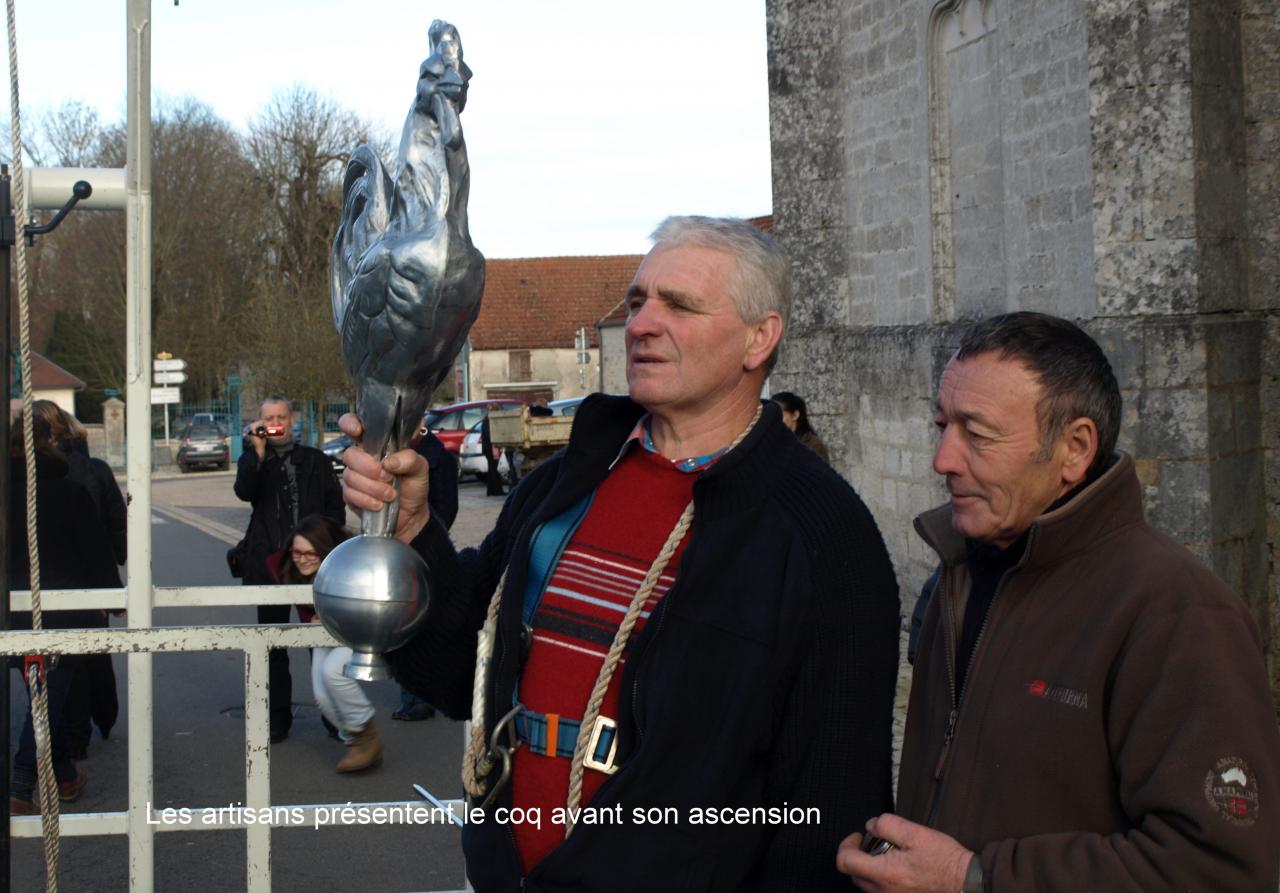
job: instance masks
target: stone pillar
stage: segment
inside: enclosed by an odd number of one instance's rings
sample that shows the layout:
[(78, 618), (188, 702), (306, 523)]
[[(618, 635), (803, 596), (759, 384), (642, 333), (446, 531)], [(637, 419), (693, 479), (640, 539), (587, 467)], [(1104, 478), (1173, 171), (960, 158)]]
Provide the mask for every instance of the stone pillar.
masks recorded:
[(1123, 0), (940, 0), (913, 4), (866, 0), (768, 0), (770, 104), (773, 151), (775, 231), (792, 256), (798, 289), (796, 313), (772, 384), (804, 394), (835, 460), (876, 514), (899, 570), (906, 609), (933, 561), (910, 531), (910, 518), (944, 497), (930, 469), (932, 389), (966, 319), (1014, 309), (1040, 310), (1079, 320), (1098, 338), (1112, 359), (1127, 401), (1121, 446), (1137, 458), (1149, 517), (1212, 566), (1248, 603), (1267, 641), (1274, 679), (1280, 682), (1280, 585), (1271, 546), (1280, 531), (1280, 359), (1280, 18), (1271, 0), (1174, 0), (1137, 4)]
[(125, 467), (125, 405), (123, 401), (113, 397), (103, 401), (103, 427), (105, 450), (105, 461), (114, 469), (121, 469)]

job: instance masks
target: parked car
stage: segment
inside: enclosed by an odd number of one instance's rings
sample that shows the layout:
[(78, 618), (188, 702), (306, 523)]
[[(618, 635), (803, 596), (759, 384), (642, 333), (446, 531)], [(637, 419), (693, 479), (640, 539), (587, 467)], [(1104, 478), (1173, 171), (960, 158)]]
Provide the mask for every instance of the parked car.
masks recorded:
[(341, 477), (345, 467), (343, 460), (343, 452), (353, 444), (351, 439), (347, 434), (343, 434), (323, 444), (321, 450), (329, 459), (336, 474)]
[(491, 409), (517, 409), (525, 404), (516, 400), (486, 400), (455, 404), (431, 410), (427, 414), (424, 421), (424, 426), (438, 437), (448, 450), (457, 455), (464, 439), (470, 430), (485, 418)]
[[(459, 455), (459, 480), (470, 474), (482, 480), (488, 473), (488, 466), (483, 453), (481, 431), (482, 422), (478, 422), (466, 434), (460, 446)], [(504, 480), (511, 480), (510, 469), (506, 452), (495, 447), (492, 452), (498, 459), (498, 471)]]
[(213, 466), (225, 470), (230, 468), (230, 452), (228, 438), (224, 429), (216, 425), (207, 423), (193, 424), (187, 426), (180, 435), (177, 464), (181, 472), (185, 473), (197, 466)]
[(222, 428), (225, 431), (233, 430), (234, 426), (229, 415), (219, 412), (196, 412), (191, 417), (188, 424), (192, 426), (210, 425)]
[(551, 401), (547, 404), (553, 415), (562, 416), (574, 416), (579, 405), (587, 398), (584, 396), (574, 397)]

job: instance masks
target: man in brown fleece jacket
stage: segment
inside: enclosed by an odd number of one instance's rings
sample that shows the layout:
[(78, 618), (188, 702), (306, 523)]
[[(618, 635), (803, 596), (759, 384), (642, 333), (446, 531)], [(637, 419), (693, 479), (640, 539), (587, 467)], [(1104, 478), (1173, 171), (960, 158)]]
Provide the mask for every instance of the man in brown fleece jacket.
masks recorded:
[(1132, 457), (1114, 452), (1122, 406), (1118, 387), (1103, 351), (1070, 322), (1039, 314), (1014, 312), (973, 326), (942, 374), (934, 417), (940, 436), (933, 469), (946, 477), (950, 503), (917, 518), (916, 529), (941, 559), (921, 631), (902, 754), (897, 815), (883, 814), (841, 843), (837, 865), (865, 891), (1031, 891), (1276, 891), (1280, 865), (1280, 734), (1264, 668), (1259, 633), (1243, 602), (1186, 550), (1145, 523)]

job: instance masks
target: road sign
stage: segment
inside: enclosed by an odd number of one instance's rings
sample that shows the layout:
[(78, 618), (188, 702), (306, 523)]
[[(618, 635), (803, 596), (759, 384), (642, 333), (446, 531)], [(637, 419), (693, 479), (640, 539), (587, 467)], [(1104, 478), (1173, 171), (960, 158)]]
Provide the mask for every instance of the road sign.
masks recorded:
[(153, 387), (151, 390), (151, 404), (167, 404), (180, 402), (180, 389), (171, 387)]
[(158, 372), (153, 373), (154, 384), (159, 385), (182, 384), (187, 380), (186, 373), (181, 371), (173, 372)]
[(153, 370), (156, 372), (178, 372), (187, 369), (187, 362), (182, 359), (158, 359), (153, 361)]

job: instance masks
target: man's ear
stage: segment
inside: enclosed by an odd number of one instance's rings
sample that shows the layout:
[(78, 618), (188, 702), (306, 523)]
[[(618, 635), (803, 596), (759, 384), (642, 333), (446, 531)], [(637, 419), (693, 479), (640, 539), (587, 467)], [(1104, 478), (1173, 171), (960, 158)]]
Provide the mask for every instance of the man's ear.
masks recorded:
[(749, 330), (743, 364), (746, 371), (753, 371), (765, 364), (776, 348), (782, 336), (783, 326), (781, 316), (775, 311), (769, 311), (760, 321), (749, 325)]
[(1097, 427), (1093, 420), (1087, 417), (1079, 417), (1068, 424), (1060, 439), (1060, 447), (1065, 453), (1061, 472), (1063, 481), (1071, 487), (1075, 487), (1084, 480), (1098, 452), (1099, 442)]

